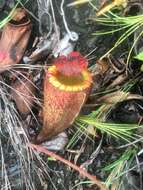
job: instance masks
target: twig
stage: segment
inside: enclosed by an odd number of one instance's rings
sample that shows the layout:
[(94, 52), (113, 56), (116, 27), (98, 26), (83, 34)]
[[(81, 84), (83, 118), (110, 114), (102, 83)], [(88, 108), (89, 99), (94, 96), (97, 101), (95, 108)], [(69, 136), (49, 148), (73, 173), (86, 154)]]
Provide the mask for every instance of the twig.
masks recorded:
[(140, 163), (138, 156), (139, 155), (135, 155), (136, 159), (136, 162), (138, 166), (139, 171), (140, 185), (140, 190), (142, 190), (143, 189), (143, 185), (142, 178), (143, 177), (141, 168)]
[(69, 36), (72, 41), (77, 41), (78, 39), (78, 37), (76, 33), (71, 31), (70, 30), (67, 23), (65, 16), (65, 13), (63, 8), (64, 4), (64, 1), (66, 0), (62, 0), (60, 8), (62, 17), (63, 18), (63, 22), (67, 33), (68, 33)]
[(65, 159), (58, 155), (50, 151), (42, 146), (29, 143), (28, 142), (28, 146), (33, 149), (37, 149), (36, 150), (42, 153), (44, 153), (51, 157), (55, 158), (55, 159), (60, 161), (67, 165), (75, 170), (79, 172), (79, 174), (86, 177), (92, 181), (102, 190), (108, 190), (108, 188), (104, 187), (106, 186), (102, 184), (102, 182), (97, 179), (96, 176), (91, 175), (84, 170), (78, 166)]
[(60, 37), (60, 35), (58, 30), (58, 26), (56, 22), (55, 14), (52, 0), (50, 0), (50, 6), (53, 18), (54, 25), (56, 34), (58, 36), (56, 36), (59, 43)]

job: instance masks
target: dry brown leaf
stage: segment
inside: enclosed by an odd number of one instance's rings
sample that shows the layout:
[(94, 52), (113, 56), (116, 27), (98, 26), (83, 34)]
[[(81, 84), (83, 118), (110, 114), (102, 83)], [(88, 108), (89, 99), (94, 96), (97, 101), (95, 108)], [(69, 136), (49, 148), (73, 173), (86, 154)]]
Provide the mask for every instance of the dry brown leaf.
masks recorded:
[(20, 79), (22, 80), (17, 80), (12, 86), (13, 90), (11, 92), (12, 97), (15, 102), (18, 109), (20, 113), (25, 114), (29, 113), (30, 112), (32, 107), (34, 103), (35, 95), (34, 97), (35, 89), (34, 85), (30, 79)]

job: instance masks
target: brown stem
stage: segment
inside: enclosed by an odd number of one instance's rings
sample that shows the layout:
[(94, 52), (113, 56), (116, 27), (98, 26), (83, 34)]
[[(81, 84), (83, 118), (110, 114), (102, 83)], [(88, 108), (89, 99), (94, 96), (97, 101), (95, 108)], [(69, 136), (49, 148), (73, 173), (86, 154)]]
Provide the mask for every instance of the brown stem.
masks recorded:
[(106, 186), (102, 184), (102, 182), (97, 179), (96, 176), (91, 175), (84, 170), (78, 166), (65, 159), (58, 155), (50, 151), (42, 146), (29, 143), (28, 146), (33, 149), (35, 149), (40, 152), (43, 153), (44, 153), (51, 157), (55, 158), (55, 159), (60, 161), (69, 166), (73, 169), (79, 172), (79, 174), (86, 177), (92, 181), (102, 190), (108, 190), (108, 188), (104, 187)]

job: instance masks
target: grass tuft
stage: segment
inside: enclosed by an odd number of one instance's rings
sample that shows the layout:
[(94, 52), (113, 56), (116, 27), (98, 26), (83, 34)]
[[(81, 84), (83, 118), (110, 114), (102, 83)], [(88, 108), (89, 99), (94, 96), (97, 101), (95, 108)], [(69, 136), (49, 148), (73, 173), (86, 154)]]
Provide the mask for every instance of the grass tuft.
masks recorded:
[[(100, 25), (106, 26), (106, 30), (104, 31), (98, 31), (93, 33), (92, 35), (97, 35), (95, 36), (104, 35), (111, 35), (117, 32), (120, 32), (121, 34), (120, 36), (114, 44), (112, 48), (110, 49), (99, 58), (102, 59), (108, 55), (124, 42), (131, 36), (135, 34), (135, 32), (140, 31), (137, 37), (134, 37), (134, 41), (130, 47), (129, 46), (129, 51), (127, 59), (127, 63), (128, 63), (132, 52), (135, 46), (139, 40), (142, 36), (143, 35), (143, 31), (141, 30), (143, 26), (143, 15), (129, 16), (119, 16), (116, 14), (110, 11), (109, 10), (109, 14), (104, 14), (104, 16), (103, 17), (99, 17), (91, 18), (90, 19), (96, 22)], [(90, 4), (96, 11), (97, 9), (95, 5), (94, 5), (90, 2)]]
[[(88, 127), (88, 125), (92, 125), (93, 126), (97, 129), (101, 131), (102, 133), (106, 133), (106, 134), (114, 137), (115, 138), (121, 139), (125, 141), (130, 142), (133, 140), (137, 139), (139, 137), (133, 132), (137, 129), (143, 126), (140, 126), (136, 124), (121, 124), (111, 123), (103, 122), (90, 115), (86, 116), (81, 116), (77, 118), (76, 123), (77, 125), (81, 127), (85, 127), (85, 123)], [(94, 115), (94, 112), (93, 113)]]

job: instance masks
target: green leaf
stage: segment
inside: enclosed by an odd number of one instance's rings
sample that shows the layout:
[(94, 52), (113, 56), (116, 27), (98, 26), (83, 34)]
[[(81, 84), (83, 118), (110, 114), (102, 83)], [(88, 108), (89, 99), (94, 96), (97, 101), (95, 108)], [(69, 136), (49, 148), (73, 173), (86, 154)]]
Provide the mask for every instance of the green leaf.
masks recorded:
[(137, 55), (133, 58), (140, 60), (141, 61), (143, 61), (143, 51), (141, 52)]

